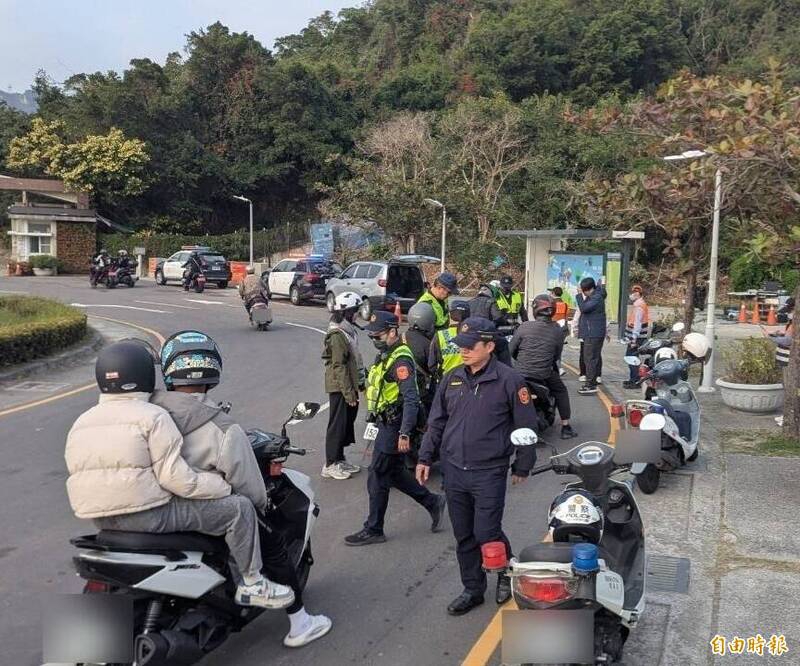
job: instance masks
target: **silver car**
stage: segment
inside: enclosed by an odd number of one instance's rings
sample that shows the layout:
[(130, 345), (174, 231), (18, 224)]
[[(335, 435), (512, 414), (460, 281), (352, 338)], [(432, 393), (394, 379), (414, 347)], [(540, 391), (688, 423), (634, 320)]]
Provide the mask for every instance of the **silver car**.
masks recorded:
[(326, 287), (326, 303), (329, 311), (333, 311), (335, 297), (339, 294), (348, 291), (356, 292), (364, 300), (361, 310), (361, 318), (368, 319), (374, 309), (394, 309), (396, 302), (400, 303), (401, 311), (405, 314), (424, 292), (427, 286), (420, 264), (429, 262), (438, 263), (438, 258), (421, 255), (404, 255), (395, 257), (388, 261), (359, 261), (348, 266), (339, 277), (328, 280)]

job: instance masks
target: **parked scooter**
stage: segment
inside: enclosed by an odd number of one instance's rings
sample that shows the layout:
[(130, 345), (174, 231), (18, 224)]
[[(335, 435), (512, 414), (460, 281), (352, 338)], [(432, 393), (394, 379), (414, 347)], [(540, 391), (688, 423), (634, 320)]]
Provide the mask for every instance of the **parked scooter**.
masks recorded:
[(252, 299), (249, 315), (250, 324), (259, 331), (266, 331), (272, 321), (272, 312), (267, 299), (265, 296), (257, 296)]
[(556, 415), (556, 403), (555, 398), (548, 387), (544, 385), (527, 379), (526, 383), (533, 398), (532, 402), (537, 411), (540, 433), (552, 426), (555, 421)]
[[(484, 569), (502, 572), (510, 576), (513, 597), (520, 610), (504, 612), (502, 656), (504, 663), (581, 663), (604, 664), (619, 663), (627, 636), (640, 620), (645, 609), (646, 551), (642, 518), (624, 468), (614, 462), (615, 449), (605, 443), (589, 441), (550, 458), (550, 464), (533, 471), (534, 475), (549, 471), (564, 475), (577, 475), (579, 480), (570, 482), (551, 504), (549, 512), (549, 535), (553, 541), (528, 545), (514, 558), (506, 563), (505, 544), (487, 543), (482, 548)], [(520, 429), (512, 433), (512, 441), (516, 446), (536, 444), (537, 437), (530, 429)], [(564, 622), (569, 623), (569, 632), (565, 634)]]
[[(86, 580), (83, 594), (115, 594), (131, 598), (134, 606), (134, 627), (135, 665), (193, 664), (223, 643), (231, 633), (239, 631), (264, 611), (260, 608), (239, 606), (234, 600), (236, 586), (229, 565), (228, 549), (223, 538), (192, 532), (161, 534), (103, 530), (98, 533), (73, 539), (71, 543), (81, 550), (73, 559), (79, 575)], [(294, 409), (278, 435), (255, 429), (247, 431), (267, 489), (268, 507), (265, 518), (270, 530), (280, 532), (285, 539), (290, 556), (296, 567), (301, 587), (305, 587), (313, 561), (311, 550), (311, 532), (319, 511), (309, 477), (297, 471), (283, 468), (283, 463), (290, 454), (305, 455), (307, 450), (291, 446), (285, 427), (290, 421), (312, 419), (319, 410), (320, 404), (300, 402)], [(271, 538), (263, 529), (262, 538)]]
[[(640, 377), (642, 377), (657, 364), (661, 361), (669, 359), (677, 359), (679, 355), (675, 347), (680, 345), (685, 327), (682, 322), (676, 322), (672, 327), (667, 337), (658, 337), (658, 334), (667, 331), (666, 327), (653, 326), (653, 336), (641, 345), (636, 352), (642, 363), (640, 367)], [(644, 399), (650, 400), (655, 393), (651, 383), (642, 381), (641, 385)], [(687, 379), (689, 375), (684, 375), (683, 380)]]

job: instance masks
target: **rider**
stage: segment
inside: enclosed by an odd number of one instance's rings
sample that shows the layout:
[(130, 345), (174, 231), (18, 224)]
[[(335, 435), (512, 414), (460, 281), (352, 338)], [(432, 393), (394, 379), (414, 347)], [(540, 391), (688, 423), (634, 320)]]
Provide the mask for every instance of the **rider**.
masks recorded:
[(416, 365), (418, 386), (422, 403), (428, 412), (433, 396), (432, 374), (428, 364), (429, 351), (435, 332), (435, 314), (431, 305), (425, 301), (414, 305), (408, 310), (407, 319), (409, 328), (402, 336), (403, 342), (411, 349)]
[(557, 363), (563, 348), (566, 329), (552, 319), (555, 309), (555, 301), (548, 293), (536, 295), (532, 303), (534, 320), (522, 324), (515, 333), (510, 344), (510, 353), (517, 362), (516, 367), (526, 380), (546, 386), (555, 398), (561, 420), (561, 439), (568, 439), (578, 436), (569, 423), (571, 412), (568, 390), (559, 376)]
[(470, 307), (466, 301), (455, 301), (451, 304), (450, 313), (450, 327), (437, 332), (430, 345), (427, 364), (431, 369), (434, 380), (437, 385), (446, 374), (455, 368), (461, 366), (463, 362), (460, 349), (453, 341), (458, 333), (458, 326), (461, 322), (470, 317)]
[(94, 284), (99, 279), (102, 274), (111, 264), (111, 259), (106, 249), (104, 248), (99, 251), (98, 255), (92, 256), (90, 272), (90, 281)]
[(185, 291), (188, 291), (193, 277), (202, 273), (202, 267), (199, 255), (197, 251), (192, 251), (186, 263), (182, 267), (184, 270), (184, 287)]
[[(472, 317), (482, 317), (489, 320), (497, 327), (506, 325), (506, 316), (499, 307), (496, 300), (496, 296), (499, 285), (499, 281), (497, 287), (491, 284), (482, 284), (479, 288), (477, 295), (467, 303)], [(507, 339), (502, 335), (498, 335), (495, 340), (494, 353), (498, 360), (508, 366), (512, 365), (511, 357), (509, 353)]]
[(245, 278), (240, 284), (238, 288), (239, 293), (244, 302), (244, 306), (249, 314), (252, 307), (255, 302), (261, 300), (268, 302), (267, 292), (261, 279), (255, 275), (255, 267), (249, 264), (246, 268), (246, 274)]
[(126, 250), (122, 249), (118, 251), (117, 265), (119, 269), (132, 269), (134, 263)]
[[(99, 529), (141, 532), (166, 532), (195, 531), (224, 537), (242, 580), (234, 594), (238, 604), (282, 609), (294, 602), (294, 594), (290, 588), (270, 581), (262, 574), (256, 509), (249, 498), (231, 492), (231, 483), (216, 472), (194, 470), (182, 456), (183, 437), (167, 411), (149, 401), (155, 387), (154, 358), (145, 346), (135, 341), (120, 341), (105, 348), (98, 356), (95, 368), (96, 379), (101, 392), (98, 404), (81, 415), (67, 434), (65, 456), (68, 471), (67, 492), (75, 517), (94, 520)], [(192, 366), (195, 360), (183, 357), (175, 361), (185, 374), (203, 371)], [(221, 365), (217, 359), (201, 352), (196, 355), (199, 363)]]
[[(200, 331), (181, 331), (170, 336), (161, 349), (161, 364), (166, 391), (154, 391), (150, 402), (168, 411), (183, 436), (181, 455), (193, 469), (219, 476), (230, 484), (234, 497), (239, 496), (249, 499), (262, 517), (268, 502), (264, 481), (247, 435), (207, 393), (221, 381), (222, 361), (218, 347), (210, 337)], [(291, 627), (283, 643), (290, 647), (300, 647), (326, 634), (331, 629), (331, 620), (323, 615), (313, 616), (308, 614), (304, 607), (296, 571), (291, 563), (282, 534), (266, 525), (259, 530), (263, 570), (269, 577), (294, 591), (294, 600), (286, 607)]]

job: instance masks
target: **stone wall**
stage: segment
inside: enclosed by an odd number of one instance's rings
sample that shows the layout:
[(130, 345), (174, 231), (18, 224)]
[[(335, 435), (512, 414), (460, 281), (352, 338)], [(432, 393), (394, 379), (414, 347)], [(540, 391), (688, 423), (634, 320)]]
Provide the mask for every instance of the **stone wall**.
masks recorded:
[(58, 222), (56, 233), (56, 250), (57, 256), (63, 263), (63, 272), (72, 273), (88, 273), (91, 259), (96, 251), (96, 230), (95, 221), (89, 223), (77, 222)]

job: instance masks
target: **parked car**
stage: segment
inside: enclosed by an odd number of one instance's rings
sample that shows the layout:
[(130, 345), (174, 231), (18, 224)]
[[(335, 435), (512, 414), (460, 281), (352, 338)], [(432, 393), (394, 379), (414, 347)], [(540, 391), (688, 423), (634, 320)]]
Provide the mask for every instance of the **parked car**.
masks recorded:
[(158, 285), (165, 285), (169, 281), (182, 282), (184, 270), (183, 266), (187, 262), (192, 251), (196, 251), (199, 255), (203, 273), (206, 278), (206, 283), (214, 283), (221, 289), (226, 289), (231, 278), (231, 271), (229, 262), (219, 253), (208, 247), (198, 246), (183, 246), (180, 250), (167, 259), (158, 263), (155, 272), (155, 280)]
[(420, 264), (429, 262), (438, 263), (439, 259), (422, 255), (405, 255), (395, 257), (388, 261), (361, 261), (353, 263), (338, 277), (327, 281), (326, 302), (328, 309), (332, 311), (335, 297), (344, 291), (353, 291), (364, 299), (360, 315), (367, 320), (375, 309), (394, 309), (396, 302), (400, 303), (401, 311), (405, 314), (424, 292), (427, 286)]
[(270, 298), (274, 296), (282, 296), (289, 297), (293, 305), (298, 305), (312, 299), (324, 299), (326, 294), (326, 287), (328, 280), (342, 273), (342, 267), (337, 263), (322, 257), (311, 256), (303, 258), (282, 260), (271, 269), (262, 273), (261, 278)]

